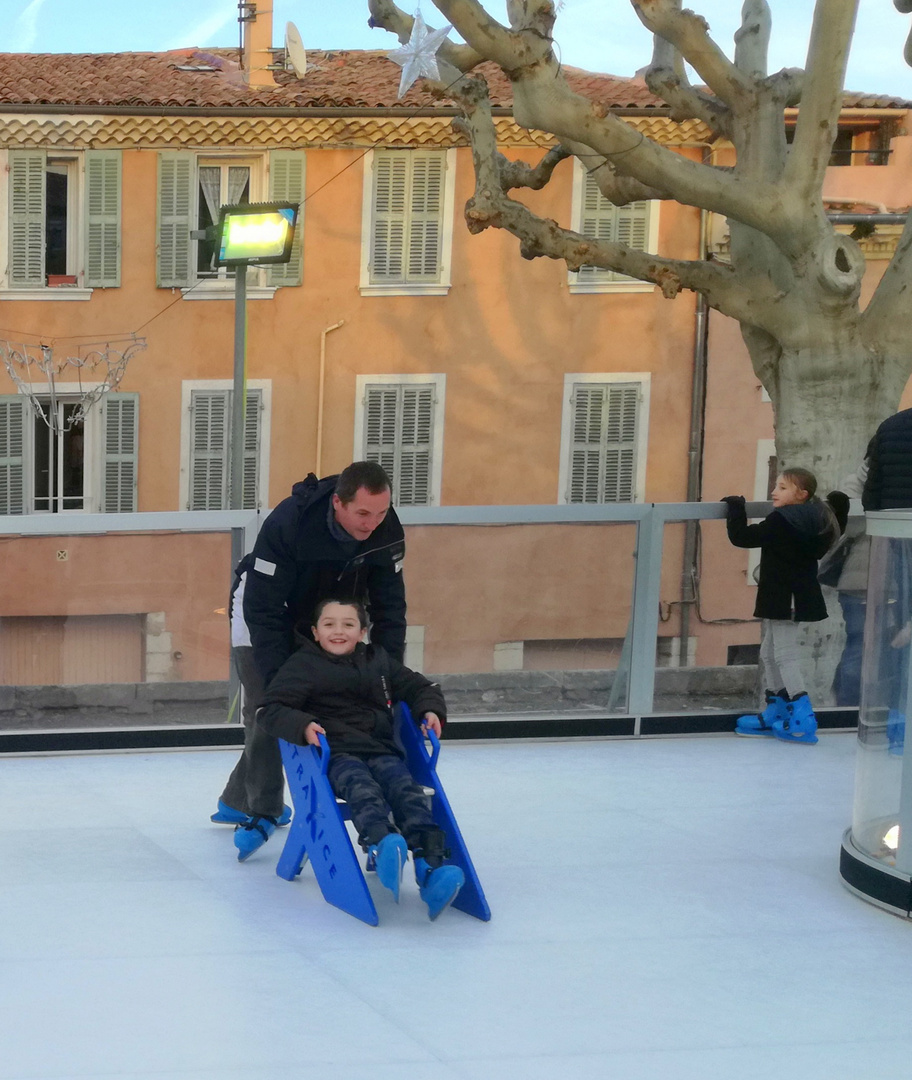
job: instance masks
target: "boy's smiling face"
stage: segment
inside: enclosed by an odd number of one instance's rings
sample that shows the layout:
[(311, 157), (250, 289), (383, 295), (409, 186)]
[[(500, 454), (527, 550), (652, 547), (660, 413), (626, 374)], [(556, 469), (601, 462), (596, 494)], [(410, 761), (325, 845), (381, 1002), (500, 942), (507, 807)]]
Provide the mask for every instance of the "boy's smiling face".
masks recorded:
[(359, 642), (363, 640), (365, 631), (361, 625), (357, 609), (352, 605), (333, 602), (325, 606), (312, 630), (316, 642), (325, 651), (333, 655), (342, 656), (352, 653)]

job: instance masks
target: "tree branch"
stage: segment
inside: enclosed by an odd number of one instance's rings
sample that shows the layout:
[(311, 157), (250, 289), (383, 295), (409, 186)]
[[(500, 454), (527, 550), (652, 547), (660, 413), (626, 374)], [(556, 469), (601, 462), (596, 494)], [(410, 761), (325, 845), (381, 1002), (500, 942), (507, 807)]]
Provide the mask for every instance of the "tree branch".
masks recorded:
[[(406, 44), (410, 37), (414, 19), (399, 8), (390, 0), (369, 0), (369, 8), (371, 16), (369, 23), (371, 27), (384, 29), (396, 35), (401, 43)], [(438, 57), (464, 73), (471, 70), (484, 60), (483, 56), (467, 45), (461, 45), (445, 40), (438, 51)]]
[(745, 74), (762, 78), (767, 75), (768, 65), (768, 50), (771, 28), (771, 13), (766, 0), (745, 0), (742, 10), (742, 23), (734, 37), (736, 45), (735, 54), (735, 66)]
[(709, 36), (707, 20), (681, 6), (681, 0), (630, 0), (635, 12), (647, 29), (671, 43), (695, 69), (718, 98), (731, 108), (740, 110), (749, 106), (752, 87), (752, 83), (725, 55)]
[(817, 0), (806, 66), (805, 84), (792, 147), (783, 177), (784, 188), (794, 192), (802, 205), (819, 196), (835, 137), (843, 101), (843, 85), (858, 0)]
[(727, 107), (711, 96), (692, 87), (687, 79), (681, 58), (672, 45), (658, 35), (654, 35), (653, 59), (644, 73), (644, 78), (650, 90), (669, 104), (673, 111), (672, 118), (678, 121), (694, 118), (706, 123), (716, 134), (726, 138), (731, 138), (731, 114)]
[(449, 22), (454, 25), (470, 47), (484, 57), (500, 65), (508, 74), (520, 67), (547, 59), (551, 54), (551, 42), (550, 33), (546, 36), (535, 28), (517, 31), (509, 30), (490, 16), (477, 0), (433, 0), (434, 4)]

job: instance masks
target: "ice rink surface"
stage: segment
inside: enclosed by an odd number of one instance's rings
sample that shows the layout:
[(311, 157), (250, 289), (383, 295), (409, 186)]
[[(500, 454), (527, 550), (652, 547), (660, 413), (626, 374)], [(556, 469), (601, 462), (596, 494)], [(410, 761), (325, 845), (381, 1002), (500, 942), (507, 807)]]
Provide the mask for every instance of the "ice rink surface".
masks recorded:
[(881, 1080), (912, 1075), (912, 925), (863, 902), (844, 889), (837, 874), (841, 834), (851, 822), (855, 737), (830, 733), (815, 747), (724, 737), (628, 741), (444, 743), (439, 769), (493, 911), (487, 924), (450, 909), (431, 924), (408, 867), (399, 906), (372, 880), (381, 925), (370, 928), (323, 902), (309, 868), (292, 884), (274, 874), (285, 831), (244, 864), (237, 863), (230, 830), (208, 822), (237, 750), (5, 758), (0, 763), (0, 1078), (20, 1080), (150, 1080), (643, 1080)]

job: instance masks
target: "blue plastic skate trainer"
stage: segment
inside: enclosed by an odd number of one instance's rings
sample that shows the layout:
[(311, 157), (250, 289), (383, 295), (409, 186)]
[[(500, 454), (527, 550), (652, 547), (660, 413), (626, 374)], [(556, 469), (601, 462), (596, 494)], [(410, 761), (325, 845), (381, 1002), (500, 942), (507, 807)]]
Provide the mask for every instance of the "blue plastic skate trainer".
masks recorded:
[[(320, 748), (296, 745), (280, 739), (279, 743), (294, 807), (294, 815), (276, 871), (280, 877), (293, 882), (309, 858), (325, 901), (371, 925), (378, 925), (379, 919), (345, 822), (348, 817), (346, 805), (337, 801), (327, 776), (330, 752), (324, 736), (319, 736)], [(451, 855), (448, 861), (464, 870), (465, 882), (451, 906), (481, 920), (489, 921), (491, 914), (475, 870), (436, 770), (441, 745), (431, 731), (427, 734), (432, 746), (429, 753), (422, 735), (405, 705), (397, 705), (397, 735), (405, 752), (407, 764), (416, 782), (433, 790), (431, 805), (433, 820), (444, 831)]]

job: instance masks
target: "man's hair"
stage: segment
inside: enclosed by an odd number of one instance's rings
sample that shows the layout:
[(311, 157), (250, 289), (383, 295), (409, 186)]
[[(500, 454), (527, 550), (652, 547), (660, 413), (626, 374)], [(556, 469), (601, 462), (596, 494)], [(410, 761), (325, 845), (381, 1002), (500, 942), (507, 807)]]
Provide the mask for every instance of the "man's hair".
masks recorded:
[(330, 604), (335, 603), (344, 606), (350, 606), (355, 609), (362, 629), (367, 626), (367, 616), (365, 607), (360, 601), (350, 598), (346, 599), (330, 597), (320, 601), (315, 608), (313, 618), (313, 625), (316, 626), (326, 607)]
[(380, 494), (387, 490), (392, 491), (392, 485), (388, 475), (379, 463), (372, 461), (358, 461), (351, 464), (339, 475), (335, 488), (335, 493), (342, 503), (346, 504), (352, 501), (359, 489), (363, 487), (372, 495)]

